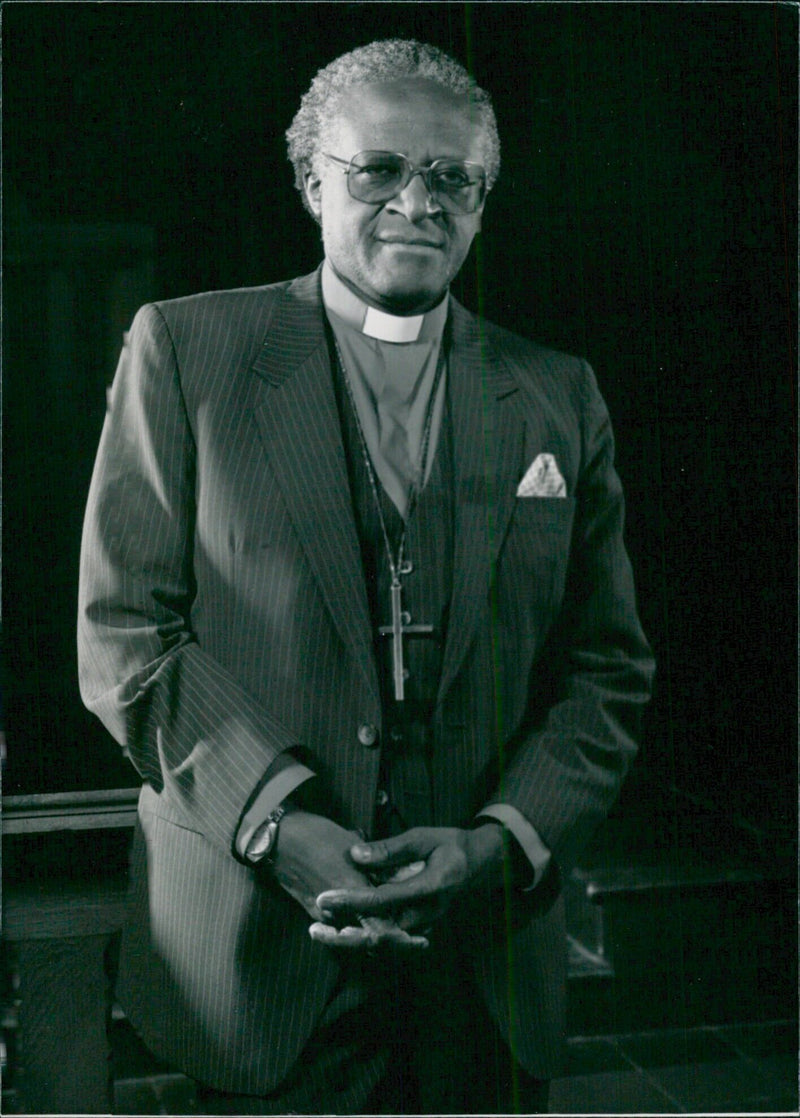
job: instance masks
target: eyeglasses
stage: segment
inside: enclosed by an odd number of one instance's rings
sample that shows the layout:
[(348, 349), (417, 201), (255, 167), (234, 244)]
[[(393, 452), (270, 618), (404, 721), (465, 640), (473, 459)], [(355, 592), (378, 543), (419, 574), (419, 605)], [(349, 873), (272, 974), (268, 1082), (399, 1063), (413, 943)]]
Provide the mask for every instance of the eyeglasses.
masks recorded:
[(369, 150), (358, 153), (350, 161), (322, 152), (325, 157), (341, 165), (346, 176), (349, 194), (357, 200), (372, 204), (386, 203), (403, 191), (415, 175), (420, 174), (430, 196), (439, 207), (447, 213), (464, 215), (473, 213), (481, 206), (486, 194), (486, 177), (484, 168), (478, 163), (444, 158), (436, 160), (425, 166), (414, 166), (405, 155), (387, 151)]

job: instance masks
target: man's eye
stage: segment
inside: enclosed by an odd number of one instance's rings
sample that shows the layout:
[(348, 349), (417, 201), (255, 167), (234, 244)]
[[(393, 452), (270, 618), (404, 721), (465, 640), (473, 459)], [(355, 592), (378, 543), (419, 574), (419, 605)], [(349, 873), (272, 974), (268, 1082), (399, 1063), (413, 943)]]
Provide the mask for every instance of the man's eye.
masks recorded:
[(438, 185), (447, 189), (458, 189), (466, 187), (470, 185), (470, 180), (467, 174), (463, 169), (457, 168), (450, 168), (437, 171), (435, 175), (435, 180)]
[(378, 180), (391, 178), (396, 176), (398, 172), (396, 167), (390, 164), (385, 164), (374, 163), (358, 168), (357, 172), (360, 177), (367, 179)]

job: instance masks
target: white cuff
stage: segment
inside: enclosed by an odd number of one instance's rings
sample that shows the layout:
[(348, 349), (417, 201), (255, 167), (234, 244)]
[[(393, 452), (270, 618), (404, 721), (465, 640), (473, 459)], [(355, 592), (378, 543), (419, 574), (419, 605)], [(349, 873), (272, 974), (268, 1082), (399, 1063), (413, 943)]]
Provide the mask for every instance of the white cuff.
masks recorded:
[(530, 862), (533, 872), (533, 882), (522, 891), (526, 892), (535, 888), (541, 880), (551, 860), (552, 854), (542, 841), (536, 830), (516, 808), (507, 804), (500, 803), (486, 806), (478, 813), (478, 818), (487, 817), (494, 819), (502, 824), (510, 831)]

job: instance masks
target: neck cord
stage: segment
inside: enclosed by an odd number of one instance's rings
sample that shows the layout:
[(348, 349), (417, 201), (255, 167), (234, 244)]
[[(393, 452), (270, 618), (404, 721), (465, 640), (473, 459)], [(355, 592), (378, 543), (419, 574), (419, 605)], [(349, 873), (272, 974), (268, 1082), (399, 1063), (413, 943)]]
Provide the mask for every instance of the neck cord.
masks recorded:
[(377, 509), (394, 587), (400, 586), (400, 575), (409, 573), (410, 569), (405, 563), (403, 557), (407, 524), (411, 517), (420, 491), (424, 485), (433, 413), (437, 392), (445, 364), (444, 345), (442, 341), (438, 361), (427, 409), (422, 442), (419, 475), (419, 484), (413, 482), (409, 492), (407, 513), (403, 520), (403, 525), (396, 560), (393, 554), (377, 486), (377, 480), (355, 400), (349, 375), (338, 342), (334, 336), (334, 341), (337, 357), (358, 431), (361, 448), (375, 504)]

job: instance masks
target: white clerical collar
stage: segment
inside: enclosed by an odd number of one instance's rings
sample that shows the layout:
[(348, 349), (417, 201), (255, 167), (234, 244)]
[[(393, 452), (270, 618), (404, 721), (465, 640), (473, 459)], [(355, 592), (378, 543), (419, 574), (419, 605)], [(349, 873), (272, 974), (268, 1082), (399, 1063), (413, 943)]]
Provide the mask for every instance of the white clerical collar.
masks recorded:
[(377, 340), (395, 343), (406, 343), (435, 338), (441, 336), (446, 318), (448, 301), (446, 293), (438, 305), (424, 314), (413, 316), (398, 316), (386, 313), (365, 303), (340, 279), (326, 258), (322, 268), (322, 294), (325, 307), (362, 333)]

